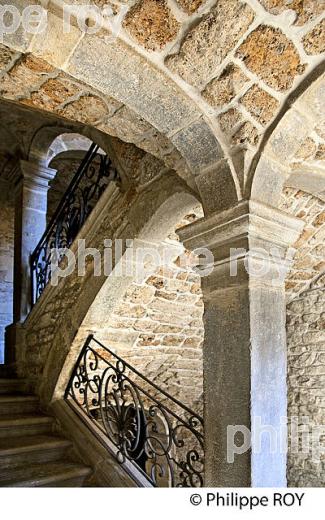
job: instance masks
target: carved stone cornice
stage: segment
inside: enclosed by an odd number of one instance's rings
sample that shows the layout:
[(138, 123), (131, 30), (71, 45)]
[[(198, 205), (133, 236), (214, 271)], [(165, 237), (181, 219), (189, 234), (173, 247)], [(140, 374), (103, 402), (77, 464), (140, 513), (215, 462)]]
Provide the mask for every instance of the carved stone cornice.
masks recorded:
[(247, 283), (278, 286), (282, 285), (287, 272), (291, 265), (295, 250), (292, 246), (298, 238), (304, 225), (303, 221), (279, 210), (255, 201), (241, 201), (234, 207), (225, 211), (205, 217), (177, 231), (178, 235), (186, 248), (193, 251), (199, 248), (207, 248), (213, 255), (213, 268), (210, 274), (202, 278), (202, 286), (211, 290)]
[(22, 160), (20, 160), (18, 166), (20, 174), (16, 181), (16, 186), (23, 182), (25, 186), (31, 189), (48, 190), (50, 181), (56, 176), (57, 170), (43, 166), (33, 162)]

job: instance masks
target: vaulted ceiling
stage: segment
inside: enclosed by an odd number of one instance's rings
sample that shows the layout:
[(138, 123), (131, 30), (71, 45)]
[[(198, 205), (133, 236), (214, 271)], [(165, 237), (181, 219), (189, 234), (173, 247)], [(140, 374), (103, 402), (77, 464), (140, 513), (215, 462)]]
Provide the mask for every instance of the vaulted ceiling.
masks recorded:
[[(258, 168), (269, 171), (254, 191), (254, 197), (273, 203), (279, 194), (278, 184), (284, 184), (291, 174), (286, 166), (282, 172), (282, 157), (278, 165), (275, 157), (265, 155), (271, 136), (282, 137), (276, 131), (294, 104), (323, 73), (325, 5), (317, 0), (293, 0), (290, 4), (285, 0), (171, 0), (93, 1), (98, 10), (99, 18), (88, 12), (88, 33), (81, 22), (86, 20), (79, 4), (88, 2), (72, 2), (77, 6), (68, 32), (63, 32), (63, 16), (68, 10), (65, 1), (39, 1), (46, 10), (47, 18), (46, 30), (41, 35), (20, 31), (4, 36), (0, 51), (0, 94), (2, 98), (55, 115), (132, 143), (161, 159), (169, 168), (173, 168), (200, 194), (207, 211), (220, 210), (251, 193), (254, 175)], [(301, 135), (304, 126), (311, 136), (302, 136), (299, 143), (294, 143), (290, 152), (298, 153), (298, 159), (292, 162), (296, 173), (301, 171), (301, 151), (307, 138), (314, 139), (316, 148), (311, 168), (317, 166), (320, 182), (324, 182), (324, 173), (320, 164), (324, 140), (321, 132), (312, 134), (325, 118), (324, 109), (319, 103), (325, 86), (318, 84), (314, 110), (307, 114), (307, 126), (298, 118), (295, 126), (291, 115), (288, 133)], [(21, 12), (27, 2), (12, 1)], [(267, 185), (276, 168), (275, 180)], [(266, 185), (265, 197), (261, 185)], [(304, 176), (309, 167), (303, 166)]]

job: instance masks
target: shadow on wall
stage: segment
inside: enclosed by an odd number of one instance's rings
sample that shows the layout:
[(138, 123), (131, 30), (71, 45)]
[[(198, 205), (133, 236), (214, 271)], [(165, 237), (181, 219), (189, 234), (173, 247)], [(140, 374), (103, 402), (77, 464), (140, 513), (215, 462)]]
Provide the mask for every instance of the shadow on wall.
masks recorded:
[(13, 315), (13, 269), (14, 247), (14, 203), (12, 195), (12, 189), (9, 184), (0, 179), (0, 364), (4, 363), (5, 328), (12, 323)]

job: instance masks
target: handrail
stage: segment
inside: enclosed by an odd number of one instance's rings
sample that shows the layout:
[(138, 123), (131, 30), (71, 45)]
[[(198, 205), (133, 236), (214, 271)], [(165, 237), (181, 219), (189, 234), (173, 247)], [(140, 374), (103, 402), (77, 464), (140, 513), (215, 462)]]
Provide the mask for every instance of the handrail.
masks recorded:
[(117, 172), (108, 156), (99, 153), (99, 146), (92, 143), (60, 202), (44, 233), (30, 258), (31, 272), (31, 292), (32, 306), (37, 301), (51, 278), (51, 263), (53, 250), (59, 252), (64, 249), (69, 248), (97, 202), (110, 181), (118, 178)]
[(103, 348), (118, 360), (124, 364), (128, 368), (150, 385), (154, 388), (159, 391), (159, 393), (172, 400), (178, 405), (183, 408), (191, 415), (196, 415), (203, 427), (203, 418), (196, 414), (189, 408), (167, 392), (159, 387), (136, 369), (111, 350), (106, 346), (105, 346), (92, 335), (89, 335), (89, 338), (94, 341), (98, 345)]
[(62, 210), (66, 202), (66, 197), (67, 193), (71, 193), (74, 189), (74, 188), (83, 172), (86, 166), (89, 162), (94, 153), (97, 153), (98, 147), (93, 142), (82, 161), (76, 173), (73, 177), (56, 209), (47, 226), (47, 227), (42, 236), (32, 255), (32, 258), (40, 248), (42, 244), (51, 231), (55, 225)]
[(65, 400), (78, 407), (79, 412), (106, 436), (116, 448), (115, 455), (120, 464), (130, 461), (147, 479), (153, 486), (186, 487), (203, 487), (204, 449), (203, 420), (200, 416), (151, 381), (119, 356), (96, 339), (93, 335), (89, 335), (78, 357), (65, 392)]

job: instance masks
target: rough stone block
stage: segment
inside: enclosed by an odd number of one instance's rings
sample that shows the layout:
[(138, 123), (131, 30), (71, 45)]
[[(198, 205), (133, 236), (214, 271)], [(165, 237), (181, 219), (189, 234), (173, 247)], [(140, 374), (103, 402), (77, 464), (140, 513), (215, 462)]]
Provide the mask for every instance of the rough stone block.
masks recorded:
[(218, 116), (218, 120), (220, 127), (222, 131), (229, 135), (233, 133), (235, 128), (243, 119), (243, 115), (240, 111), (235, 108), (232, 108)]
[(152, 299), (154, 295), (154, 291), (155, 292), (153, 287), (143, 286), (132, 286), (127, 292), (125, 296), (125, 298), (129, 300), (131, 303), (135, 303), (144, 305), (149, 303)]
[(9, 65), (18, 54), (10, 49), (4, 45), (0, 44), (0, 70), (6, 69), (5, 68)]
[(240, 68), (233, 64), (229, 64), (219, 77), (214, 79), (207, 85), (202, 94), (202, 95), (207, 102), (214, 107), (222, 106), (230, 102), (241, 90), (247, 81), (249, 81)]
[(256, 146), (259, 140), (259, 135), (257, 130), (251, 122), (246, 121), (246, 122), (242, 124), (238, 130), (236, 131), (232, 137), (233, 144), (246, 145), (246, 143), (250, 143), (252, 145)]
[(296, 19), (295, 24), (299, 26), (311, 21), (323, 12), (325, 8), (325, 3), (321, 0), (259, 0), (263, 7), (271, 13), (277, 15), (289, 9), (295, 11), (297, 15)]
[(199, 8), (205, 0), (177, 0), (177, 3), (189, 14), (191, 14), (198, 10)]
[(325, 19), (324, 19), (306, 35), (303, 40), (304, 49), (308, 55), (320, 54), (325, 51)]
[(180, 25), (175, 18), (169, 8), (166, 0), (140, 0), (129, 10), (123, 22), (123, 26), (138, 43), (147, 49), (152, 50), (157, 50), (163, 48), (167, 43), (175, 38), (179, 29)]
[(61, 104), (67, 101), (71, 97), (77, 95), (80, 91), (76, 85), (74, 85), (70, 82), (65, 81), (63, 77), (61, 78), (48, 79), (40, 88), (37, 92), (33, 92), (28, 99), (24, 100), (25, 104), (29, 104), (48, 111), (54, 110)]
[(7, 75), (3, 76), (0, 81), (0, 87), (2, 96), (15, 99), (19, 96), (28, 95), (31, 89), (36, 89), (43, 80), (46, 79), (46, 75), (55, 71), (55, 69), (44, 61), (30, 55), (26, 55), (22, 60), (18, 60), (9, 71)]
[(261, 25), (251, 33), (239, 48), (236, 55), (243, 60), (248, 69), (249, 69), (262, 79), (270, 86), (279, 91), (284, 91), (291, 87), (296, 76), (304, 72), (305, 66), (301, 64), (298, 52), (293, 44), (281, 30), (269, 26)]
[(166, 64), (172, 72), (179, 74), (182, 78), (190, 84), (200, 88), (204, 86), (214, 73), (214, 72), (228, 54), (236, 45), (241, 37), (246, 31), (254, 18), (254, 14), (251, 8), (247, 4), (237, 0), (219, 0), (209, 14), (203, 17), (202, 21), (190, 31), (186, 36), (178, 54), (167, 57)]
[(99, 97), (92, 95), (86, 95), (81, 97), (77, 100), (70, 103), (66, 105), (63, 109), (59, 110), (59, 114), (69, 119), (74, 120), (80, 121), (84, 123), (92, 125), (96, 125), (99, 121), (103, 121), (108, 115), (108, 108), (104, 100)]
[(267, 125), (274, 116), (279, 105), (278, 101), (262, 89), (256, 85), (252, 86), (241, 99), (240, 101), (245, 107), (262, 125)]

